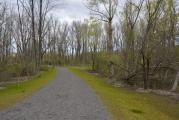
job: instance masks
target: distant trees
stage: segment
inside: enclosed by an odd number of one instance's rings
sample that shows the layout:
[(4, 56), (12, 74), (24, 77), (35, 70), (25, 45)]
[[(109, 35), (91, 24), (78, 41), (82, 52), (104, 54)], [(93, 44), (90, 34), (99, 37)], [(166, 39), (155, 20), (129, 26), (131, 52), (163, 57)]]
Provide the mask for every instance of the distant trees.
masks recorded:
[(13, 40), (12, 42), (13, 34), (13, 27), (14, 23), (13, 18), (14, 18), (12, 8), (8, 9), (8, 5), (5, 3), (1, 3), (0, 6), (0, 60), (1, 64), (4, 64), (8, 62), (8, 59), (12, 53), (12, 48), (13, 46), (12, 47)]
[[(48, 21), (46, 19), (48, 13), (52, 6), (52, 3), (49, 2), (49, 0), (42, 0), (38, 1), (30, 0), (28, 2), (23, 0), (17, 0), (18, 16), (18, 22), (20, 27), (19, 28), (21, 36), (21, 40), (23, 41), (27, 41), (27, 40), (23, 34), (24, 30), (22, 29), (30, 29), (29, 33), (28, 34), (30, 35), (28, 39), (28, 46), (31, 46), (31, 57), (32, 59), (35, 63), (35, 69), (37, 69), (38, 70), (41, 64), (42, 59), (43, 55), (43, 42), (46, 35)], [(27, 20), (29, 21), (23, 21), (24, 17), (29, 19)], [(24, 26), (22, 25), (25, 24), (25, 22), (30, 25)], [(35, 14), (38, 13), (38, 15)], [(25, 45), (27, 45), (26, 43)], [(23, 44), (24, 46), (24, 43)]]
[[(49, 22), (47, 18), (47, 15), (49, 11), (53, 6), (52, 5), (48, 0), (44, 0), (44, 1), (40, 0), (39, 2), (32, 0), (27, 1), (23, 0), (16, 0), (17, 6), (18, 7), (11, 8), (11, 4), (10, 6), (9, 3), (3, 2), (0, 4), (1, 10), (1, 18), (0, 16), (1, 22), (1, 40), (0, 44), (1, 56), (1, 63), (7, 62), (5, 57), (9, 55), (10, 57), (15, 56), (19, 57), (20, 61), (23, 65), (25, 68), (30, 62), (32, 67), (33, 65), (34, 67), (34, 72), (39, 70), (42, 63), (42, 61), (41, 63), (43, 57), (44, 51), (46, 48), (44, 50), (43, 44), (45, 43), (45, 39), (47, 35), (47, 30)], [(12, 10), (15, 9), (17, 10)], [(40, 14), (35, 14), (38, 13)], [(9, 48), (4, 48), (7, 47)]]
[(22, 66), (22, 73), (35, 73), (39, 71), (42, 64), (58, 65), (71, 64), (80, 64), (91, 65), (92, 70), (99, 72), (111, 79), (119, 81), (125, 84), (140, 87), (147, 89), (152, 88), (161, 88), (170, 89), (173, 91), (177, 90), (179, 78), (178, 69), (177, 45), (175, 43), (175, 38), (178, 32), (178, 14), (176, 0), (169, 0), (165, 1), (161, 0), (140, 0), (136, 1), (130, 0), (126, 0), (124, 6), (120, 12), (120, 17), (115, 16), (119, 10), (118, 0), (88, 0), (87, 8), (91, 11), (92, 18), (79, 21), (74, 21), (71, 23), (61, 22), (56, 18), (48, 14), (53, 7), (53, 3), (48, 0), (27, 0), (17, 0), (17, 4), (16, 11), (12, 11), (10, 5), (4, 2), (0, 4), (0, 61), (1, 65), (18, 64)]

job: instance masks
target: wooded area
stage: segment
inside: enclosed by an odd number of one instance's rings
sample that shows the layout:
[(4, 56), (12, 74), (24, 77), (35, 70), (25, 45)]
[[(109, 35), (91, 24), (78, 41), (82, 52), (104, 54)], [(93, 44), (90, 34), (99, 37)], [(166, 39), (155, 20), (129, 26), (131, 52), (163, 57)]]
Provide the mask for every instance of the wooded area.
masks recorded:
[(17, 6), (15, 7), (10, 5), (5, 1), (0, 3), (0, 81), (6, 82), (15, 77), (21, 77), (30, 76), (38, 73), (41, 69), (45, 69), (45, 65), (90, 65), (93, 71), (97, 72), (104, 76), (108, 77), (112, 82), (116, 82), (133, 87), (148, 89), (162, 89), (176, 91), (178, 86), (179, 78), (179, 48), (177, 38), (179, 34), (178, 18), (179, 14), (177, 0), (138, 0), (137, 2), (132, 0), (126, 0), (124, 6), (120, 7), (120, 1), (116, 0), (87, 0), (86, 5), (90, 12), (92, 18), (81, 21), (75, 21), (71, 23), (65, 22), (61, 22), (50, 14), (50, 10), (60, 7), (60, 5), (56, 6), (54, 1), (48, 0), (17, 0)]

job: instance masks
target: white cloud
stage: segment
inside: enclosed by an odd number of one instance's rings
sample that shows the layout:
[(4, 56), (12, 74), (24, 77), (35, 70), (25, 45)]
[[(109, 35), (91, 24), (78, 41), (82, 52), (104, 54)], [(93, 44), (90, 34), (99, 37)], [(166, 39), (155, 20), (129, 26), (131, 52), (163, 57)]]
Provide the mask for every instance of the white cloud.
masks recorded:
[(85, 0), (66, 0), (63, 2), (64, 4), (63, 8), (61, 5), (58, 5), (55, 10), (51, 11), (51, 15), (52, 13), (55, 17), (59, 18), (60, 21), (64, 21), (71, 22), (74, 20), (82, 20), (89, 17), (89, 12), (87, 8), (85, 6)]

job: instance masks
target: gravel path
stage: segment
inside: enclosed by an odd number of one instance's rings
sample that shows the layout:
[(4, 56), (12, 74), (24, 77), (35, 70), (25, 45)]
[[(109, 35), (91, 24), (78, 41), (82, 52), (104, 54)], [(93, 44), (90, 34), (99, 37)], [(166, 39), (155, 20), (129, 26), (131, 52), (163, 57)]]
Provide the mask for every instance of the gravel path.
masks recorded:
[(40, 90), (36, 93), (22, 102), (18, 104), (12, 108), (6, 111), (2, 112), (0, 112), (0, 120), (111, 120), (111, 119), (105, 109), (102, 105), (99, 99), (93, 91), (88, 85), (86, 85), (84, 81), (70, 72), (65, 68), (60, 68), (57, 76), (55, 80), (52, 82), (46, 87)]

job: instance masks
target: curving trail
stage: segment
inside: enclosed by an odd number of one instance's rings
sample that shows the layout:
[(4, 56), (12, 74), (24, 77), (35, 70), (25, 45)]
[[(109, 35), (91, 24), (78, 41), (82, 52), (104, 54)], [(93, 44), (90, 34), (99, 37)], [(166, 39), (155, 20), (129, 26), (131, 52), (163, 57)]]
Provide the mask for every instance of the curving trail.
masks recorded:
[(57, 76), (56, 79), (47, 86), (20, 103), (6, 111), (0, 112), (0, 120), (112, 120), (110, 116), (105, 109), (101, 103), (99, 99), (92, 89), (82, 80), (78, 77), (69, 71), (65, 68), (60, 68)]

